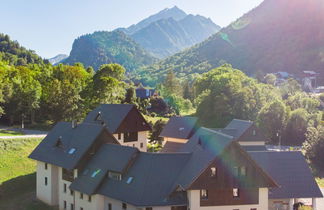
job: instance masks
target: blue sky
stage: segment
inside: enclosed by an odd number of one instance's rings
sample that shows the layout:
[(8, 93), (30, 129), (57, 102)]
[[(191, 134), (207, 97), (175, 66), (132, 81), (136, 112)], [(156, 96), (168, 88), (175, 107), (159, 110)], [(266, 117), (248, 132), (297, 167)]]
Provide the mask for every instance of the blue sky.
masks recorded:
[(156, 13), (163, 9), (172, 7), (176, 5), (187, 13), (198, 14), (209, 17), (217, 24), (224, 27), (248, 11), (260, 4), (263, 0), (54, 0), (0, 0), (0, 33), (9, 34), (12, 39), (16, 40), (24, 46), (35, 51), (40, 55), (46, 58), (49, 58), (61, 53), (69, 54), (74, 39), (83, 34), (90, 33), (100, 30), (112, 30), (119, 27), (126, 27), (136, 23), (152, 14)]

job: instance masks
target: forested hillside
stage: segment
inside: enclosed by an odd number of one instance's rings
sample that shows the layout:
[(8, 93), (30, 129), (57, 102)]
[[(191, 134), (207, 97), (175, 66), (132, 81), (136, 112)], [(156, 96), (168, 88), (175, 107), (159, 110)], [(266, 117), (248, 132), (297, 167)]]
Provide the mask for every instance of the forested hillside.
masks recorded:
[(45, 61), (33, 51), (32, 50), (28, 50), (24, 47), (20, 46), (18, 42), (10, 40), (10, 36), (3, 34), (0, 33), (0, 60), (7, 60), (10, 64), (15, 65), (25, 65), (29, 63), (32, 63), (41, 64)]
[(182, 77), (192, 74), (205, 72), (224, 63), (230, 63), (235, 67), (241, 69), (249, 75), (254, 75), (257, 73), (263, 73), (285, 71), (290, 73), (297, 74), (304, 70), (309, 70), (323, 72), (324, 64), (324, 27), (320, 27), (324, 24), (324, 2), (319, 0), (265, 0), (263, 3), (227, 27), (223, 29), (218, 33), (202, 43), (190, 49), (170, 57), (160, 62), (139, 71), (143, 82), (147, 82), (152, 84), (156, 81), (164, 77), (168, 69), (173, 69), (178, 76)]
[(91, 34), (84, 35), (75, 40), (73, 44), (72, 50), (69, 57), (62, 62), (69, 64), (73, 64), (77, 62), (81, 62), (85, 66), (91, 66), (97, 70), (102, 64), (113, 63), (117, 63), (124, 66), (129, 71), (133, 70), (143, 65), (151, 64), (158, 59), (156, 59), (144, 50), (141, 46), (136, 43), (129, 37), (124, 33), (120, 31), (109, 32), (102, 31)]

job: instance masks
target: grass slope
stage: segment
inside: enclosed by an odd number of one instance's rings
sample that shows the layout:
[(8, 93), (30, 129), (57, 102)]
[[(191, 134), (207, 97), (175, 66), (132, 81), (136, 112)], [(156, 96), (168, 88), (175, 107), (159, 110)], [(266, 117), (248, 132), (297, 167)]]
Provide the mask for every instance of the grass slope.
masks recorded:
[(36, 186), (36, 179), (35, 170), (36, 162), (28, 158), (28, 156), (31, 152), (39, 143), (42, 140), (38, 138), (27, 138), (25, 139), (0, 139), (0, 209), (3, 210), (12, 210), (10, 209), (19, 210), (49, 210), (54, 209), (36, 200), (35, 196)]

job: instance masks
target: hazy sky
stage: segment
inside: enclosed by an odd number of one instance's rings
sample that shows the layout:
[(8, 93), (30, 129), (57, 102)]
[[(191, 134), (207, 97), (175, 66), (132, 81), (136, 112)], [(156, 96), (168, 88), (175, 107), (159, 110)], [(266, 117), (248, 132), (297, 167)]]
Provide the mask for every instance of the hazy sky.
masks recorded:
[(224, 27), (248, 11), (260, 4), (263, 0), (0, 0), (0, 33), (9, 34), (11, 38), (18, 41), (21, 45), (34, 50), (40, 55), (46, 58), (49, 58), (61, 53), (69, 54), (74, 39), (83, 34), (90, 33), (100, 30), (112, 30), (119, 27), (126, 27), (136, 23), (152, 14), (156, 13), (163, 9), (172, 7), (176, 5), (187, 13), (198, 14), (209, 17), (217, 24)]

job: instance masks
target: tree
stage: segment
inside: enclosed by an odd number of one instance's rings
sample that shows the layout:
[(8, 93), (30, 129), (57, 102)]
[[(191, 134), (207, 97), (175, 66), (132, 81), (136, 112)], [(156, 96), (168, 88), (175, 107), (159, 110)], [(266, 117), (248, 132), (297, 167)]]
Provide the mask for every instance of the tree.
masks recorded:
[(134, 87), (131, 87), (126, 90), (126, 94), (124, 102), (130, 104), (135, 104), (136, 102), (136, 92)]
[(300, 108), (291, 112), (290, 116), (287, 122), (287, 126), (285, 134), (285, 139), (284, 143), (287, 145), (302, 145), (302, 144), (305, 140), (305, 134), (307, 130), (308, 124), (308, 114), (306, 110), (301, 108)]
[(259, 113), (257, 119), (257, 123), (264, 133), (270, 140), (271, 144), (277, 144), (279, 143), (279, 139), (282, 136), (286, 126), (288, 115), (287, 108), (284, 103), (280, 100), (276, 100), (264, 106)]
[(179, 80), (176, 78), (174, 73), (172, 69), (170, 69), (167, 74), (165, 79), (162, 85), (163, 85), (163, 88), (162, 95), (165, 97), (169, 96), (173, 94), (182, 95), (182, 89)]
[(318, 171), (322, 170), (323, 172), (324, 168), (324, 152), (323, 154), (324, 146), (324, 126), (318, 126), (317, 128), (315, 127), (310, 127), (307, 129), (306, 136), (306, 140), (303, 144), (303, 149), (305, 156), (310, 162)]
[[(255, 120), (259, 111), (267, 100), (267, 97), (263, 93), (266, 89), (255, 80), (248, 77), (242, 72), (231, 67), (231, 66), (227, 64), (212, 70), (202, 75), (195, 83), (196, 92), (199, 100), (194, 100), (197, 102), (201, 101), (198, 105), (196, 114), (199, 118), (202, 124), (211, 127), (223, 127), (234, 118), (249, 120)], [(273, 97), (270, 93), (269, 98)]]
[(164, 138), (160, 137), (160, 133), (161, 133), (166, 123), (166, 122), (160, 119), (161, 120), (158, 120), (153, 124), (152, 129), (151, 135), (149, 137), (150, 143), (152, 143), (156, 142), (160, 144), (162, 144), (163, 139)]
[(70, 120), (81, 119), (84, 115), (87, 110), (86, 109), (84, 101), (81, 95), (82, 92), (85, 88), (91, 76), (81, 65), (69, 66), (63, 65), (61, 64), (54, 68), (50, 77), (48, 81), (43, 84), (42, 105), (42, 111), (43, 115), (45, 115), (47, 119), (50, 119), (56, 122), (63, 120)]
[(267, 74), (264, 78), (264, 80), (266, 84), (275, 85), (275, 83), (277, 79), (276, 75), (272, 74)]
[(119, 103), (124, 99), (125, 95), (125, 84), (122, 80), (124, 79), (126, 70), (119, 64), (103, 64), (93, 77), (93, 83), (89, 86), (90, 90), (88, 91), (90, 95), (90, 100), (91, 108), (93, 108), (100, 104), (113, 103)]
[(5, 105), (5, 112), (9, 117), (11, 125), (15, 120), (20, 120), (25, 117), (29, 116), (32, 123), (34, 122), (34, 112), (39, 106), (42, 90), (41, 84), (36, 80), (36, 76), (37, 72), (35, 72), (24, 66), (20, 66), (16, 67), (11, 67), (6, 76), (8, 81), (10, 82), (10, 86), (11, 91), (6, 96)]

